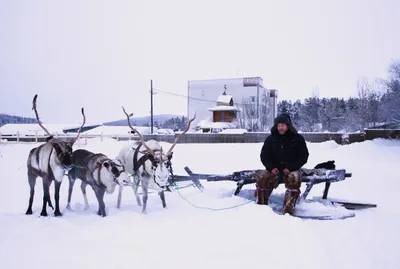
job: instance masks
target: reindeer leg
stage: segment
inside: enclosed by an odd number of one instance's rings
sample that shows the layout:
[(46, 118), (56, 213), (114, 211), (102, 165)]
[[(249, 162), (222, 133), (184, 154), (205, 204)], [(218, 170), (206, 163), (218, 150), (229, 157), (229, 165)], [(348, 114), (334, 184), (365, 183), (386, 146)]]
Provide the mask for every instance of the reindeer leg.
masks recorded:
[(84, 210), (88, 210), (89, 209), (89, 205), (86, 193), (86, 189), (87, 183), (84, 181), (82, 181), (81, 184), (81, 190), (84, 197), (84, 201), (85, 205)]
[(59, 217), (57, 216), (62, 216), (62, 215), (59, 208), (59, 196), (61, 184), (61, 182), (59, 182), (55, 180), (54, 179), (55, 183), (55, 196), (54, 194), (55, 202), (55, 207), (54, 216)]
[(134, 191), (135, 196), (137, 201), (138, 206), (142, 206), (142, 204), (140, 198), (138, 194), (138, 189), (140, 181), (140, 179), (141, 178), (137, 177), (137, 180), (135, 176), (133, 179), (132, 187)]
[(105, 189), (103, 188), (93, 188), (94, 192), (95, 192), (96, 198), (97, 198), (99, 207), (97, 215), (98, 214), (100, 216), (105, 217), (106, 215), (105, 205), (104, 200)]
[[(48, 202), (48, 206), (52, 208), (54, 211), (54, 209), (53, 205), (51, 201), (51, 197), (49, 196)], [(49, 190), (51, 186), (53, 180), (51, 179), (50, 178), (49, 185)]]
[(35, 187), (37, 176), (33, 172), (32, 173), (28, 167), (28, 180), (30, 188), (30, 195), (28, 208), (26, 212), (27, 215), (31, 215), (32, 213), (32, 207), (34, 196), (35, 191)]
[(50, 199), (50, 181), (48, 177), (46, 176), (44, 176), (42, 182), (43, 180), (43, 203), (42, 210), (40, 215), (43, 216), (47, 216), (46, 206), (48, 202)]
[(161, 191), (158, 193), (160, 197), (162, 202), (163, 208), (166, 208), (167, 207), (165, 199), (165, 195), (164, 191)]
[(147, 214), (147, 207), (148, 193), (148, 189), (149, 179), (146, 177), (141, 179), (142, 185), (142, 190), (143, 194), (142, 199), (143, 200), (142, 213)]
[(75, 181), (72, 177), (73, 176), (68, 175), (69, 183), (68, 196), (68, 200), (67, 207), (65, 207), (69, 210), (71, 210), (70, 201), (71, 203), (71, 198), (72, 194)]
[(117, 201), (117, 209), (120, 209), (122, 196), (123, 188), (125, 188), (121, 185), (119, 185), (119, 189)]

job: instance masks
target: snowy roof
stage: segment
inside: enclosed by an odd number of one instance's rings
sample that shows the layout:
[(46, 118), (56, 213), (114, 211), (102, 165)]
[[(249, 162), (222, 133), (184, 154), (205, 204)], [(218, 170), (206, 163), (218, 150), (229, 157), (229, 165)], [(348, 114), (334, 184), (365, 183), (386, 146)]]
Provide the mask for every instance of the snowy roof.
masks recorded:
[(233, 129), (225, 129), (218, 133), (225, 134), (223, 133), (230, 134), (241, 134), (249, 132), (245, 129), (235, 129), (231, 128)]
[(217, 98), (217, 102), (229, 104), (231, 100), (234, 97), (231, 95), (221, 95)]
[(228, 122), (212, 122), (210, 118), (207, 118), (209, 119), (198, 121), (200, 122), (196, 125), (200, 128), (203, 129), (214, 128), (227, 129), (232, 128), (236, 128), (236, 124)]
[(240, 111), (240, 109), (234, 106), (229, 106), (219, 105), (221, 106), (217, 106), (210, 108), (207, 109), (210, 111)]
[[(46, 134), (42, 128), (36, 123), (31, 123), (29, 124), (5, 124), (4, 126), (0, 127), (0, 134), (5, 135), (15, 135), (19, 132), (20, 135), (27, 135), (32, 136), (36, 135), (36, 131), (38, 136), (39, 135), (46, 135)], [(81, 126), (77, 124), (49, 124), (43, 123), (44, 127), (52, 134), (63, 134), (65, 129), (66, 130), (71, 129), (78, 128)], [(87, 126), (86, 123), (85, 126)]]

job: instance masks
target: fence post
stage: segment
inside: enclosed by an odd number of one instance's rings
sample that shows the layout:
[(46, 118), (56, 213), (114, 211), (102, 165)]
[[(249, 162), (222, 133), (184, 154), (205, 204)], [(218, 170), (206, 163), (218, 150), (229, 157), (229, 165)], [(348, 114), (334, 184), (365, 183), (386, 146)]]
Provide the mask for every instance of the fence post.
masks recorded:
[(101, 132), (101, 142), (103, 142), (103, 132)]
[(38, 132), (39, 131), (35, 130), (35, 143), (38, 143)]
[(87, 133), (85, 133), (85, 145), (87, 145)]
[(17, 143), (21, 142), (20, 141), (19, 135), (19, 131), (17, 131)]

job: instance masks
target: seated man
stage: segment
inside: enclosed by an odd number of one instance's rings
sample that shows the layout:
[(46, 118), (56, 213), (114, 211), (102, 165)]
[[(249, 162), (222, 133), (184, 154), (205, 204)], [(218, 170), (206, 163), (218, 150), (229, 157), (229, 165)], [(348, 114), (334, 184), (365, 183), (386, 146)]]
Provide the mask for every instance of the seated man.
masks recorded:
[(260, 159), (267, 170), (257, 179), (257, 204), (268, 204), (268, 200), (274, 188), (278, 187), (279, 175), (283, 177), (286, 189), (283, 208), (283, 213), (293, 214), (294, 207), (300, 193), (301, 177), (300, 168), (307, 163), (309, 154), (304, 137), (296, 132), (298, 131), (292, 125), (290, 116), (286, 114), (280, 114), (274, 121), (274, 125), (271, 129), (271, 135), (267, 137), (261, 150)]

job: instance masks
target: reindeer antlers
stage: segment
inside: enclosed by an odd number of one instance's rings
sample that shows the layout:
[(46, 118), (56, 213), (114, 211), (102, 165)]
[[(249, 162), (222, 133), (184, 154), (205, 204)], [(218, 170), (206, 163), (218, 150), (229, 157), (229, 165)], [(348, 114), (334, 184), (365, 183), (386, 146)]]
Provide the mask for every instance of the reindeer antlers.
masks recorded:
[[(39, 118), (39, 117), (36, 106), (36, 102), (38, 95), (36, 94), (33, 99), (33, 105), (32, 109), (33, 109), (36, 115), (36, 118), (39, 125), (46, 133), (47, 135), (52, 136), (50, 132), (43, 126)], [(77, 137), (72, 141), (72, 144), (76, 142), (79, 137), (81, 130), (84, 125), (86, 121), (85, 115), (84, 113), (84, 109), (82, 106), (81, 112), (83, 116), (83, 123), (80, 128), (79, 128)]]
[(181, 135), (185, 134), (189, 129), (190, 127), (191, 122), (196, 118), (196, 113), (195, 111), (194, 117), (190, 120), (189, 121), (187, 127), (185, 131), (179, 135), (178, 136), (175, 140), (173, 144), (169, 150), (166, 154), (167, 156), (171, 154), (173, 149), (177, 143)]
[(51, 136), (51, 134), (42, 124), (39, 118), (39, 117), (36, 106), (36, 102), (38, 95), (36, 94), (33, 99), (33, 105), (32, 109), (33, 109), (36, 115), (36, 118), (39, 125), (45, 132), (47, 135)]
[(83, 127), (86, 121), (86, 118), (84, 113), (84, 109), (82, 106), (81, 111), (81, 112), (83, 116), (83, 122), (79, 129), (78, 128), (78, 133), (76, 138), (72, 141), (72, 144), (74, 144), (78, 139), (80, 135), (82, 127)]
[(129, 127), (136, 133), (137, 133), (142, 143), (146, 148), (150, 154), (155, 155), (154, 151), (146, 144), (142, 135), (137, 129), (133, 128), (130, 122), (130, 117), (133, 116), (133, 113), (130, 113), (129, 116), (122, 105), (122, 108), (124, 113), (127, 117)]

